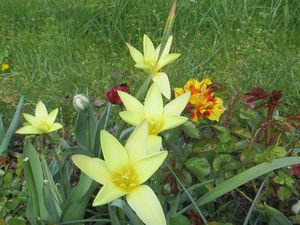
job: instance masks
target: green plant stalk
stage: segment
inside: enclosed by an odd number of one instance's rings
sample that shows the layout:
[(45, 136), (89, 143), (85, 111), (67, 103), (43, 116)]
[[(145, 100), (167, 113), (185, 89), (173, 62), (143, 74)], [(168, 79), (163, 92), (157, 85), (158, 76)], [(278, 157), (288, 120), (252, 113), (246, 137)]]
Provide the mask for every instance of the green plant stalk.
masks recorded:
[(265, 176), (267, 177), (265, 178), (260, 186), (260, 187), (254, 199), (248, 212), (244, 222), (243, 225), (247, 225), (251, 217), (253, 211), (257, 202), (262, 191), (269, 178), (269, 176)]
[(177, 181), (180, 185), (190, 200), (191, 200), (192, 204), (193, 205), (200, 216), (202, 220), (205, 225), (208, 225), (208, 222), (202, 213), (200, 209), (197, 205), (196, 203), (188, 191), (185, 187), (184, 185), (177, 176), (171, 167), (166, 163), (165, 163), (170, 171), (176, 179)]

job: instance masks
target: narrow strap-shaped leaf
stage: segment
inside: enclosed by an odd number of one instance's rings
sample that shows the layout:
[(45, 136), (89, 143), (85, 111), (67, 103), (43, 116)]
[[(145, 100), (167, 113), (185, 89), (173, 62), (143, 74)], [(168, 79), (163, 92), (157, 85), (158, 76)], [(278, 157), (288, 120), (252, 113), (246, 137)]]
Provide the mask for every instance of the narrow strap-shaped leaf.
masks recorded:
[(165, 26), (163, 34), (163, 36), (159, 53), (157, 61), (158, 62), (163, 52), (169, 38), (171, 34), (175, 18), (175, 14), (177, 1), (175, 0), (169, 13)]
[(180, 185), (184, 192), (188, 197), (192, 203), (192, 204), (195, 208), (197, 212), (201, 218), (204, 224), (207, 225), (208, 225), (208, 222), (204, 216), (200, 209), (197, 205), (193, 198), (185, 187), (176, 174), (170, 166), (166, 163), (165, 163), (172, 174), (176, 179), (177, 181)]
[(0, 113), (0, 144), (1, 144), (3, 139), (5, 135), (4, 127), (2, 117)]
[(22, 96), (18, 103), (16, 111), (8, 129), (1, 143), (0, 148), (0, 156), (6, 156), (7, 154), (7, 149), (10, 141), (18, 126), (20, 119), (20, 115), (21, 113), (24, 100), (24, 96)]
[(111, 206), (115, 206), (122, 209), (130, 220), (131, 224), (134, 225), (139, 225), (143, 224), (133, 211), (126, 202), (120, 199), (116, 199), (118, 200), (113, 201), (111, 205)]
[[(240, 186), (252, 180), (272, 171), (290, 165), (295, 164), (299, 164), (300, 162), (300, 157), (284, 157), (286, 158), (281, 158), (273, 160), (272, 162), (268, 162), (262, 163), (251, 168), (229, 179), (215, 187), (213, 190), (207, 193), (200, 198), (196, 201), (198, 206), (204, 205), (231, 191)], [(179, 211), (181, 214), (193, 206), (192, 204)]]
[(252, 213), (255, 207), (257, 202), (259, 199), (259, 197), (265, 185), (268, 180), (269, 176), (267, 176), (264, 180), (260, 186), (260, 187), (253, 201), (245, 219), (243, 225), (247, 225), (251, 218)]
[(106, 129), (107, 127), (108, 122), (110, 117), (111, 109), (111, 103), (107, 103), (107, 104), (104, 111), (101, 116), (97, 125), (97, 131), (95, 140), (94, 151), (94, 155), (95, 157), (99, 157), (100, 155), (100, 132), (102, 129)]
[(45, 207), (44, 190), (43, 175), (42, 168), (38, 153), (34, 147), (31, 143), (27, 142), (24, 148), (24, 152), (25, 160), (29, 160), (25, 162), (25, 176), (26, 184), (28, 181), (29, 185), (28, 190), (29, 190), (30, 196), (34, 197), (35, 195), (34, 206), (33, 204), (35, 214), (38, 214), (36, 218), (42, 218), (40, 219), (46, 221), (51, 217), (48, 213)]

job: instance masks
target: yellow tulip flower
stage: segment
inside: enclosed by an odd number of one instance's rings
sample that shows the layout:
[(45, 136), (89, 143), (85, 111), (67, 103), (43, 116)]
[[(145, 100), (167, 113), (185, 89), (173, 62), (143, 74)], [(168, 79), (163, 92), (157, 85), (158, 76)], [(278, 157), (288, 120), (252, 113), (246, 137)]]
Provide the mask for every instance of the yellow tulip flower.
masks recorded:
[[(106, 204), (125, 195), (128, 203), (145, 224), (150, 225), (166, 225), (166, 220), (162, 208), (158, 199), (150, 187), (144, 184), (159, 168), (164, 161), (167, 155), (167, 151), (159, 151), (152, 154), (147, 154), (147, 137), (148, 129), (145, 121), (132, 132), (124, 148), (114, 136), (104, 130), (100, 133), (101, 144), (104, 160), (97, 158), (93, 158), (83, 155), (73, 155), (72, 159), (75, 165), (83, 172), (94, 180), (103, 185), (93, 202), (93, 206), (97, 206)], [(156, 148), (160, 148), (161, 143), (157, 143)]]
[(167, 105), (163, 106), (163, 101), (161, 93), (159, 88), (157, 84), (153, 83), (149, 89), (146, 96), (145, 100), (144, 105), (135, 98), (127, 93), (120, 91), (118, 91), (120, 97), (126, 109), (126, 110), (119, 113), (120, 116), (123, 120), (132, 125), (135, 126), (139, 125), (143, 120), (147, 120), (150, 138), (157, 139), (157, 135), (161, 132), (170, 129), (174, 128), (181, 125), (189, 119), (180, 115), (186, 106), (189, 100), (190, 96), (189, 92), (182, 95), (168, 103)]
[(134, 61), (136, 62), (135, 67), (142, 70), (148, 74), (152, 79), (154, 83), (155, 81), (158, 85), (162, 94), (168, 99), (170, 99), (171, 95), (170, 85), (168, 77), (166, 73), (160, 71), (160, 69), (166, 65), (171, 63), (177, 59), (181, 54), (173, 53), (169, 54), (172, 42), (173, 37), (170, 36), (162, 53), (161, 57), (159, 59), (160, 44), (155, 50), (155, 48), (150, 38), (146, 35), (144, 35), (143, 40), (143, 51), (144, 55), (131, 45), (127, 43), (126, 44)]
[(46, 106), (42, 103), (44, 102), (39, 101), (36, 106), (35, 112), (35, 116), (29, 114), (23, 113), (24, 118), (25, 118), (30, 125), (27, 125), (17, 130), (16, 133), (21, 134), (46, 134), (57, 130), (63, 127), (60, 123), (55, 123), (55, 119), (56, 119), (58, 113), (58, 109), (53, 110), (49, 115), (46, 108)]

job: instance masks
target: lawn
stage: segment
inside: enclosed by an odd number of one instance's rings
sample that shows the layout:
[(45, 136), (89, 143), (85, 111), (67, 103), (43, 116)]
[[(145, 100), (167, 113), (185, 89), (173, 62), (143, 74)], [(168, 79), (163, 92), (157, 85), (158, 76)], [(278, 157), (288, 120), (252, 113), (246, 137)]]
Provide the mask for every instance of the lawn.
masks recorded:
[[(125, 46), (125, 41), (141, 49), (143, 33), (149, 35), (156, 45), (160, 42), (165, 21), (172, 1), (160, 1), (114, 0), (106, 1), (86, 0), (55, 0), (51, 1), (41, 0), (2, 0), (0, 11), (0, 26), (1, 32), (0, 47), (2, 53), (8, 50), (8, 57), (4, 60), (12, 66), (10, 72), (0, 74), (0, 111), (6, 116), (10, 115), (21, 95), (25, 95), (25, 109), (33, 106), (38, 100), (42, 100), (51, 108), (61, 107), (62, 117), (67, 124), (71, 123), (73, 118), (71, 99), (77, 93), (86, 93), (92, 98), (102, 99), (106, 89), (123, 82), (131, 86), (144, 79), (144, 74), (133, 67), (134, 63)], [(284, 99), (289, 111), (296, 112), (300, 102), (299, 88), (300, 84), (299, 18), (300, 4), (299, 0), (271, 1), (252, 0), (248, 1), (227, 1), (215, 0), (191, 1), (185, 0), (178, 3), (176, 20), (173, 33), (174, 37), (173, 52), (181, 53), (180, 59), (171, 67), (167, 69), (173, 87), (183, 85), (190, 77), (199, 78), (208, 76), (216, 82), (226, 83), (233, 93), (237, 91), (247, 91), (256, 85), (268, 90), (279, 89), (284, 92)]]

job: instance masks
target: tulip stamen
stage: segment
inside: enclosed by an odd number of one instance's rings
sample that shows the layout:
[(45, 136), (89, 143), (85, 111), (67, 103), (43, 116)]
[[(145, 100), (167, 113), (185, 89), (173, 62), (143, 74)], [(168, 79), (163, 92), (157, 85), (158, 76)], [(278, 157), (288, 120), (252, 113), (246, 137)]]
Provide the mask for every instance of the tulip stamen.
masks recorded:
[(112, 181), (118, 186), (127, 191), (128, 191), (137, 186), (138, 185), (137, 178), (137, 177), (132, 168), (126, 168), (126, 169), (118, 171), (115, 175), (113, 180)]

